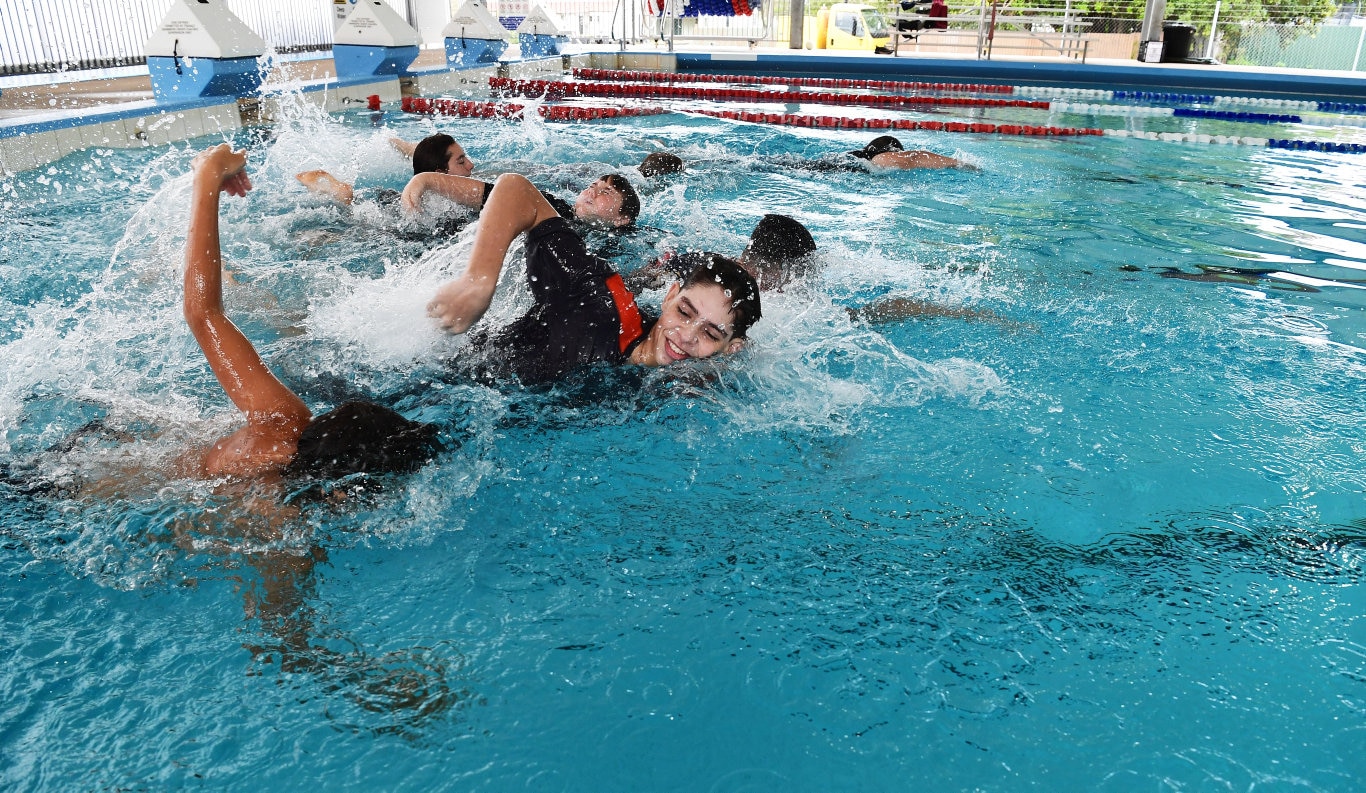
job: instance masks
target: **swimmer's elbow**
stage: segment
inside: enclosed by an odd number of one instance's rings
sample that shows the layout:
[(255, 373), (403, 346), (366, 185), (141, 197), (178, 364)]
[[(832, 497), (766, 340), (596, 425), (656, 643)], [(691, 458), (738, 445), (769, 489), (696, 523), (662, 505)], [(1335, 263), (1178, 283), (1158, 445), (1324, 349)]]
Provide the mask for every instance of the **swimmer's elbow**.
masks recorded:
[(197, 338), (206, 333), (210, 333), (216, 320), (224, 318), (222, 310), (188, 298), (183, 307), (183, 315), (188, 327)]

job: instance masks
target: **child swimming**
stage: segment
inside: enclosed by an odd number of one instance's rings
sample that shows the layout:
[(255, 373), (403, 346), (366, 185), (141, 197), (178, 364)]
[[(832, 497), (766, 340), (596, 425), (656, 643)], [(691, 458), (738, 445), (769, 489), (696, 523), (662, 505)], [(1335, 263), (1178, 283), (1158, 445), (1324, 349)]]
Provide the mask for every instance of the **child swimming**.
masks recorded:
[(526, 231), (527, 282), (535, 302), (527, 314), (507, 326), (482, 334), (476, 343), (498, 357), (523, 383), (543, 382), (556, 378), (581, 365), (597, 362), (657, 367), (688, 359), (733, 353), (743, 347), (748, 329), (762, 317), (758, 284), (736, 261), (720, 258), (706, 263), (669, 288), (657, 319), (645, 316), (619, 276), (605, 261), (588, 253), (581, 237), (524, 176), (505, 173), (488, 194), (466, 273), (438, 289), (427, 310), (451, 333), (464, 333), (487, 312), (510, 244)]
[(221, 144), (198, 155), (194, 161), (190, 217), (186, 243), (183, 309), (186, 321), (225, 393), (246, 416), (247, 425), (214, 443), (199, 461), (202, 475), (251, 477), (277, 471), (335, 477), (357, 472), (397, 472), (418, 468), (436, 452), (436, 430), (432, 426), (410, 421), (385, 406), (351, 401), (315, 419), (306, 405), (267, 368), (252, 344), (225, 314), (222, 298), (222, 262), (219, 227), (220, 193), (242, 198), (252, 187), (247, 173), (245, 153)]

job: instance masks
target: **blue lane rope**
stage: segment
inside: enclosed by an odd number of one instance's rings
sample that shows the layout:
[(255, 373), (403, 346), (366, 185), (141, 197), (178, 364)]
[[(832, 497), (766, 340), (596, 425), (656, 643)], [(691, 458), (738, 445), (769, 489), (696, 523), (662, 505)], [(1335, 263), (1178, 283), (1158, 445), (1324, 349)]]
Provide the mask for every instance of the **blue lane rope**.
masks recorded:
[(1211, 104), (1215, 101), (1214, 95), (1200, 95), (1142, 91), (1113, 91), (1113, 98), (1117, 100), (1122, 99), (1133, 99), (1153, 102)]
[(1322, 112), (1333, 113), (1359, 115), (1366, 114), (1366, 104), (1333, 102), (1317, 102), (1318, 110)]
[(1177, 117), (1203, 118), (1256, 123), (1301, 123), (1301, 117), (1294, 115), (1256, 113), (1252, 112), (1209, 110), (1185, 108), (1176, 108), (1172, 114)]
[(1359, 154), (1366, 153), (1366, 144), (1332, 142), (1328, 141), (1314, 141), (1279, 139), (1269, 139), (1266, 144), (1270, 148), (1338, 153), (1352, 153)]

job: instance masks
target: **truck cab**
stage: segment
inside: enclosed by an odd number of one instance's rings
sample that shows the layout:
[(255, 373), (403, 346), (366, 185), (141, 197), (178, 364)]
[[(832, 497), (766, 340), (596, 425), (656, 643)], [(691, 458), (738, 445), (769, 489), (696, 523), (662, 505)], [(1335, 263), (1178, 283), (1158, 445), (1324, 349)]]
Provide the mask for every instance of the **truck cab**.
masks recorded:
[(832, 49), (889, 52), (890, 27), (881, 13), (871, 6), (852, 3), (837, 3), (819, 11), (816, 18), (814, 48), (819, 49)]

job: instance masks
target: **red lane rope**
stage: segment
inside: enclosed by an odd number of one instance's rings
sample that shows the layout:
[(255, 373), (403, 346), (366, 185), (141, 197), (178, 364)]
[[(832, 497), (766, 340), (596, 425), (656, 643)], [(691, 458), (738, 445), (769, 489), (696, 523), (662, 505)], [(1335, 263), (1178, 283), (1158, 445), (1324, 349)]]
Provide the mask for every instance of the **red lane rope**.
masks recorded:
[(1071, 128), (1029, 125), (931, 121), (920, 121), (905, 119), (875, 119), (720, 110), (693, 110), (697, 114), (746, 122), (774, 124), (803, 127), (940, 131), (946, 132), (1035, 136), (1072, 136), (1103, 135), (1105, 130), (1090, 128)]
[(575, 68), (572, 73), (575, 78), (593, 80), (623, 82), (714, 83), (747, 82), (768, 85), (783, 85), (822, 88), (852, 88), (878, 90), (929, 90), (945, 92), (994, 93), (1009, 94), (1015, 89), (1008, 85), (915, 82), (829, 78), (725, 75)]
[[(401, 102), (403, 112), (434, 114), (475, 118), (512, 118), (523, 114), (527, 106), (515, 103), (489, 102), (411, 97), (404, 97)], [(537, 107), (537, 113), (548, 121), (578, 121), (662, 114), (664, 110), (658, 107), (594, 107), (559, 105), (542, 105)]]
[(1048, 101), (954, 97), (848, 94), (841, 93), (770, 90), (730, 87), (675, 86), (533, 80), (518, 80), (494, 77), (489, 79), (490, 90), (512, 96), (545, 97), (552, 100), (567, 97), (585, 97), (669, 99), (697, 99), (717, 101), (752, 101), (786, 103), (808, 103), (899, 108), (926, 106), (1015, 107), (1049, 109)]

